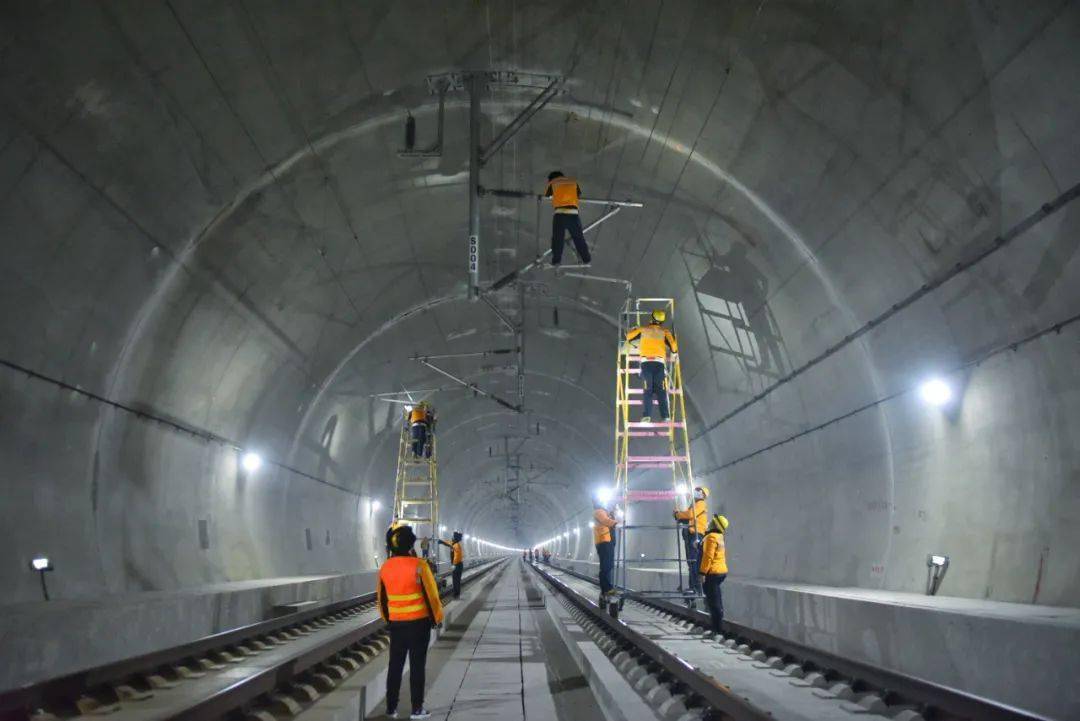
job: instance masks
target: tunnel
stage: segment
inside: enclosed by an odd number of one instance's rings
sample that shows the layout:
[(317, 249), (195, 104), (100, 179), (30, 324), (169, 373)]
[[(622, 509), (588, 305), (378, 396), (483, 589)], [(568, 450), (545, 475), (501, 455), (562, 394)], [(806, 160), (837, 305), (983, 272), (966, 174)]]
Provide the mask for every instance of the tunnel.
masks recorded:
[[(619, 360), (629, 307), (642, 298), (665, 298), (678, 344), (689, 487), (707, 488), (709, 513), (727, 517), (727, 618), (766, 633), (1055, 718), (1076, 718), (1080, 630), (1080, 202), (1080, 5), (1069, 0), (944, 2), (605, 0), (578, 3), (205, 0), (67, 2), (9, 2), (0, 12), (0, 455), (4, 466), (0, 513), (0, 689), (14, 689), (263, 620), (282, 602), (334, 601), (372, 589), (392, 521), (404, 410), (425, 399), (437, 410), (439, 525), (463, 533), (465, 556), (518, 563), (524, 550), (546, 548), (567, 571), (595, 577), (594, 495), (613, 485), (619, 461)], [(544, 191), (552, 170), (577, 180), (592, 263), (585, 267), (568, 239), (561, 271), (549, 268), (553, 211)], [(671, 529), (626, 535), (625, 558), (683, 558), (669, 498), (620, 510), (637, 523)], [(635, 490), (672, 488), (669, 469), (630, 472)], [(641, 564), (627, 567), (637, 587), (672, 579)]]

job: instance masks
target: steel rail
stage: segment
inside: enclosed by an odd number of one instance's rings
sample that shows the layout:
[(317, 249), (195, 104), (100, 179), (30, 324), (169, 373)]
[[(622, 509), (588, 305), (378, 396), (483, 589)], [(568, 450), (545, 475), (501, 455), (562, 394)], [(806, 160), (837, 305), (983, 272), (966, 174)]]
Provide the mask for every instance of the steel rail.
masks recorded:
[[(724, 619), (724, 635), (801, 665), (808, 671), (818, 671), (830, 677), (847, 679), (855, 687), (862, 686), (880, 690), (883, 700), (890, 705), (910, 704), (923, 707), (923, 715), (932, 710), (935, 721), (1056, 721), (1049, 717), (917, 677), (854, 660), (796, 642)], [(624, 596), (628, 599), (706, 628), (710, 625), (710, 614), (629, 589)], [(559, 571), (596, 585), (596, 579), (575, 570), (555, 566)]]
[[(306, 610), (209, 635), (190, 642), (81, 670), (72, 673), (0, 692), (0, 718), (27, 718), (38, 708), (74, 703), (80, 697), (127, 683), (134, 677), (149, 674), (164, 667), (181, 664), (192, 659), (205, 658), (253, 640), (374, 603), (377, 595), (372, 592)], [(314, 664), (307, 663), (297, 670), (297, 658), (239, 681), (215, 696), (242, 685), (249, 689), (261, 688), (271, 677), (281, 676), (284, 668), (289, 679)], [(385, 624), (378, 618), (344, 635), (366, 637), (380, 631)], [(482, 568), (481, 572), (473, 574), (463, 582), (482, 577), (504, 559), (477, 562), (469, 569)], [(452, 576), (449, 572), (438, 576), (440, 582)], [(450, 588), (442, 588), (440, 596), (447, 594)]]
[(689, 691), (692, 696), (699, 697), (705, 705), (720, 713), (722, 718), (737, 721), (775, 721), (773, 715), (742, 698), (712, 677), (690, 666), (687, 662), (663, 648), (653, 641), (631, 629), (624, 623), (613, 618), (595, 604), (534, 563), (533, 568), (550, 585), (572, 604), (589, 616), (592, 621), (620, 640), (625, 647), (640, 652)]

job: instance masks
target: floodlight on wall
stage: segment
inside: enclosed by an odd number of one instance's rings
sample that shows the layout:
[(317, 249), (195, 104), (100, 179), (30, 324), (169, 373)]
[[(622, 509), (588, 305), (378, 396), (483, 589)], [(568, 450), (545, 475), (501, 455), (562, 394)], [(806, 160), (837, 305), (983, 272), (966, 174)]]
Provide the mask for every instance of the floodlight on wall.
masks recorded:
[(448, 528), (444, 525), (440, 525), (439, 528), (440, 532), (445, 532), (447, 529)]
[(259, 470), (263, 463), (261, 456), (257, 453), (249, 451), (242, 456), (241, 463), (243, 469), (249, 473), (253, 473)]
[(689, 486), (686, 484), (679, 484), (676, 488), (676, 493), (681, 496), (689, 494)]
[(370, 504), (371, 512), (374, 513), (378, 512), (381, 508), (381, 503), (378, 499), (373, 499)]
[(596, 498), (603, 504), (610, 502), (613, 496), (613, 492), (611, 488), (607, 486), (602, 486), (596, 489), (595, 494)]
[(54, 570), (54, 567), (48, 557), (36, 557), (31, 560), (29, 565), (31, 569), (39, 573), (40, 581), (42, 589), (44, 600), (48, 601), (50, 599), (47, 587), (45, 574)]
[(580, 527), (575, 527), (573, 531), (575, 535), (579, 535), (580, 533)]
[(936, 377), (927, 380), (922, 383), (919, 388), (919, 394), (921, 399), (928, 404), (939, 407), (946, 405), (953, 398), (953, 392), (951, 387), (945, 380)]
[(939, 589), (947, 570), (949, 566), (949, 559), (948, 555), (928, 554), (927, 559), (928, 574), (927, 583), (926, 594), (931, 596), (936, 594)]

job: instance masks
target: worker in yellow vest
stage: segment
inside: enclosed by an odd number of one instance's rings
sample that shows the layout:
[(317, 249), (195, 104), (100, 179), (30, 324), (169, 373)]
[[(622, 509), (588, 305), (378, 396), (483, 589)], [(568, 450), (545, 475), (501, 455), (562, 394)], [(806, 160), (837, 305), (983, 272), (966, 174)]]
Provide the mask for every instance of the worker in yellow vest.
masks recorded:
[(716, 514), (712, 519), (702, 544), (702, 552), (699, 570), (704, 578), (704, 591), (711, 621), (711, 630), (715, 633), (721, 633), (724, 612), (721, 591), (721, 585), (729, 571), (726, 556), (725, 534), (730, 522), (724, 515)]
[(591, 263), (591, 256), (584, 235), (578, 209), (582, 189), (575, 179), (567, 177), (560, 171), (554, 171), (549, 174), (544, 196), (550, 198), (553, 206), (551, 266), (559, 266), (561, 262), (566, 233), (569, 232), (574, 244), (575, 249), (582, 263), (587, 265)]
[(672, 513), (675, 519), (687, 523), (682, 532), (688, 566), (689, 586), (688, 591), (694, 593), (701, 593), (701, 583), (698, 572), (698, 565), (700, 554), (700, 545), (709, 525), (707, 506), (708, 489), (699, 486), (694, 488), (693, 493), (694, 498), (690, 506), (684, 510), (676, 510)]
[(642, 422), (652, 422), (651, 413), (653, 398), (657, 400), (662, 421), (669, 421), (669, 412), (665, 380), (668, 351), (675, 356), (678, 352), (677, 341), (672, 333), (662, 325), (666, 318), (665, 310), (652, 310), (650, 325), (632, 328), (627, 335), (627, 341), (632, 342), (639, 339), (640, 373), (645, 386), (642, 398), (643, 406)]
[(463, 543), (462, 545), (463, 534), (459, 531), (455, 531), (452, 536), (452, 541), (448, 543), (439, 538), (439, 543), (451, 549), (451, 562), (453, 566), (452, 578), (453, 588), (453, 596), (455, 599), (460, 598), (461, 581), (463, 570)]
[(428, 402), (424, 401), (409, 410), (407, 417), (410, 428), (413, 456), (417, 459), (424, 457), (427, 444), (430, 424), (435, 415)]
[(612, 512), (599, 497), (594, 497), (593, 501), (594, 509), (593, 534), (599, 565), (600, 605), (604, 606), (606, 596), (613, 590), (612, 573), (614, 568), (616, 537), (616, 527), (618, 523)]
[(432, 716), (424, 707), (425, 673), (426, 658), (432, 627), (442, 627), (443, 610), (434, 576), (427, 562), (417, 557), (412, 552), (417, 538), (411, 526), (403, 525), (394, 530), (391, 535), (392, 555), (383, 564), (379, 571), (377, 587), (377, 607), (390, 632), (389, 666), (387, 671), (386, 702), (387, 716), (395, 717), (405, 659), (409, 659), (412, 719), (424, 719)]

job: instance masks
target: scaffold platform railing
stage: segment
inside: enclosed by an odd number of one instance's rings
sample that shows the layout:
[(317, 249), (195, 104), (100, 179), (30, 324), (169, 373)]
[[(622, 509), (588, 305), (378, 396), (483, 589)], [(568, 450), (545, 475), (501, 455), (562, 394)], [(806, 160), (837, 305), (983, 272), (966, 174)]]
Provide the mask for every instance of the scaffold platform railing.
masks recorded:
[[(669, 412), (668, 420), (646, 421), (641, 419), (645, 385), (641, 373), (642, 360), (637, 343), (626, 341), (631, 329), (649, 324), (653, 310), (663, 310), (666, 316), (665, 326), (677, 339), (675, 305), (673, 298), (628, 298), (620, 313), (616, 380), (615, 431), (615, 494), (624, 515), (617, 537), (613, 581), (620, 608), (624, 600), (621, 593), (632, 590), (637, 595), (691, 599), (696, 597), (684, 575), (685, 559), (683, 555), (679, 524), (673, 520), (669, 523), (631, 523), (633, 504), (666, 502), (683, 508), (692, 502), (693, 477), (682, 371), (678, 353), (669, 353), (665, 359), (665, 389)], [(673, 564), (678, 575), (677, 590), (645, 591), (632, 589), (628, 577), (628, 567), (654, 563), (670, 570)], [(628, 558), (630, 534), (647, 533), (654, 539), (665, 533), (674, 534), (677, 557), (636, 553), (634, 558)]]

